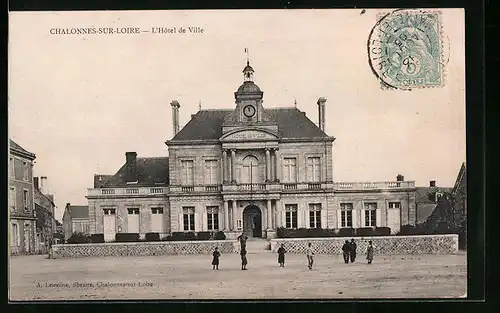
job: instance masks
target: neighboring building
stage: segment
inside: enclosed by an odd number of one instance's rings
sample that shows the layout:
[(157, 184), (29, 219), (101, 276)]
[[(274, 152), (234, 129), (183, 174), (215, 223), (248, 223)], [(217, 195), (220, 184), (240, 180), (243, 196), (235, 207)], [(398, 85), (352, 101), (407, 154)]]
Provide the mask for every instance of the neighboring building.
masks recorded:
[(33, 174), (33, 163), (36, 157), (34, 154), (26, 150), (12, 140), (9, 140), (9, 213), (9, 225), (11, 254), (32, 254), (36, 252), (35, 241), (35, 222), (36, 220), (34, 207)]
[[(53, 242), (53, 238), (55, 230), (55, 223), (56, 221), (54, 217), (55, 211), (54, 196), (49, 194), (44, 194), (43, 183), (39, 183), (39, 177), (33, 177), (34, 187), (34, 197), (36, 217), (36, 251), (39, 253), (47, 253)], [(46, 179), (46, 177), (40, 177), (42, 181)]]
[(60, 221), (56, 220), (55, 221), (55, 227), (54, 240), (54, 244), (59, 244), (64, 243), (64, 229), (63, 225)]
[(438, 203), (440, 198), (445, 194), (450, 192), (452, 188), (446, 187), (440, 187), (436, 186), (436, 181), (429, 181), (429, 187), (416, 187), (416, 215), (417, 217), (416, 224), (423, 224), (435, 209)]
[(63, 220), (64, 238), (66, 240), (70, 238), (73, 233), (79, 233), (90, 234), (89, 206), (77, 206), (67, 203), (65, 209), (63, 216)]
[(248, 64), (243, 70), (244, 82), (235, 93), (235, 108), (198, 111), (183, 128), (179, 130), (179, 102), (171, 102), (174, 133), (174, 138), (166, 142), (170, 157), (150, 158), (137, 158), (136, 152), (127, 152), (125, 163), (115, 175), (94, 175), (94, 187), (87, 192), (91, 233), (103, 233), (106, 240), (114, 239), (116, 232), (139, 233), (157, 232), (164, 235), (175, 232), (223, 230), (228, 238), (234, 238), (243, 232), (252, 237), (274, 238), (278, 227), (295, 228), (335, 228), (390, 227), (393, 233), (398, 232), (402, 224), (414, 224), (416, 220), (414, 181), (404, 181), (402, 174), (394, 181), (370, 182), (334, 182), (332, 160), (334, 138), (324, 133), (326, 98), (317, 100), (319, 121), (318, 126), (306, 117), (305, 113), (295, 107), (267, 108), (263, 107), (263, 93), (253, 81), (253, 68)]
[(453, 189), (445, 193), (432, 213), (426, 220), (425, 225), (427, 229), (436, 229), (442, 227), (450, 229), (462, 229), (466, 231), (467, 200), (466, 167), (464, 162), (461, 167), (455, 183)]

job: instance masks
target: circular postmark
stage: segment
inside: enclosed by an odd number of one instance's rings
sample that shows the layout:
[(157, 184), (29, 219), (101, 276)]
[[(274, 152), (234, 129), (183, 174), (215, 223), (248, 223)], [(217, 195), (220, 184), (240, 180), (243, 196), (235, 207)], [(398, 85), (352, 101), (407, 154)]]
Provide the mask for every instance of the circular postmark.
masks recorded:
[(379, 15), (377, 22), (371, 31), (367, 42), (369, 64), (373, 73), (380, 80), (383, 87), (410, 90), (414, 88), (439, 87), (443, 84), (443, 74), (441, 26), (440, 11), (400, 9), (389, 13)]

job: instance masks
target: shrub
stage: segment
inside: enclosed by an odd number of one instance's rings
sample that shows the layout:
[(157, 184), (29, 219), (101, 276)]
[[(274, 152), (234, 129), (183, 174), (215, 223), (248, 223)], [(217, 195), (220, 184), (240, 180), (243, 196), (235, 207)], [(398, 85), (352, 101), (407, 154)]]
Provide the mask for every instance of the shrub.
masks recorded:
[(67, 241), (68, 244), (78, 244), (91, 243), (91, 239), (90, 236), (80, 232), (76, 232), (71, 235), (71, 236)]
[(375, 236), (390, 236), (391, 234), (391, 229), (388, 227), (376, 227), (375, 230)]
[(294, 229), (287, 229), (280, 226), (277, 230), (277, 238), (308, 238), (329, 237), (333, 237), (337, 236), (335, 229), (326, 229), (314, 228), (308, 229), (304, 228)]
[(338, 233), (338, 236), (341, 237), (353, 237), (355, 234), (355, 229), (351, 228), (341, 228)]
[(145, 237), (145, 241), (151, 242), (152, 241), (160, 241), (160, 237), (159, 233), (155, 232), (149, 232), (151, 233), (146, 233)]
[(170, 237), (171, 237), (170, 241), (193, 241), (197, 239), (196, 234), (193, 232), (173, 232)]
[(198, 232), (196, 235), (196, 239), (199, 240), (210, 240), (212, 237), (212, 232), (208, 231), (201, 231), (203, 232)]
[(285, 237), (286, 229), (284, 227), (278, 227), (276, 233), (277, 238), (287, 238)]
[(90, 239), (91, 237), (91, 242), (94, 243), (103, 243), (105, 242), (104, 238), (104, 234), (91, 234)]
[(226, 238), (226, 236), (224, 232), (222, 231), (218, 231), (215, 235), (214, 239), (217, 240), (225, 240)]
[(115, 241), (118, 242), (139, 242), (140, 240), (140, 235), (137, 233), (116, 233), (115, 237)]

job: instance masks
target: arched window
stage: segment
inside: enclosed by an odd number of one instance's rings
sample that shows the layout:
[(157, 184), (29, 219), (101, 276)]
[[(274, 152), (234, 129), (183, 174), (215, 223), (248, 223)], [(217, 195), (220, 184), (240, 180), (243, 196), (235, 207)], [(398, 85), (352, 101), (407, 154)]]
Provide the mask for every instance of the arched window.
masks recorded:
[(254, 156), (253, 155), (249, 155), (244, 158), (242, 167), (241, 178), (242, 183), (260, 183), (260, 177), (258, 167), (258, 159)]

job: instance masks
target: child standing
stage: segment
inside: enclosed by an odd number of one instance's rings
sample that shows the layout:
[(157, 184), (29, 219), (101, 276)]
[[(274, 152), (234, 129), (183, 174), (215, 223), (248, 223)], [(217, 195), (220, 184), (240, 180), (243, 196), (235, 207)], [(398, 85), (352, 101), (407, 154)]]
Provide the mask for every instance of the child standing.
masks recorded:
[(280, 267), (284, 267), (285, 261), (285, 256), (286, 250), (284, 248), (284, 244), (281, 244), (281, 245), (277, 252), (278, 254), (278, 262), (280, 266)]
[(368, 260), (368, 264), (371, 264), (373, 259), (373, 249), (372, 242), (370, 239), (367, 249), (367, 255), (366, 259)]
[(219, 268), (219, 258), (221, 254), (220, 253), (218, 250), (218, 247), (216, 247), (213, 253), (213, 259), (212, 263), (214, 271), (215, 269), (218, 270)]
[(306, 250), (306, 253), (308, 261), (308, 266), (309, 270), (311, 270), (313, 266), (314, 260), (314, 252), (312, 250), (312, 244), (310, 243), (308, 243), (308, 246)]
[(246, 254), (247, 254), (246, 250), (241, 250), (240, 255), (241, 255), (242, 267), (241, 269), (243, 270), (247, 270), (246, 266), (248, 262), (247, 263), (247, 259)]

